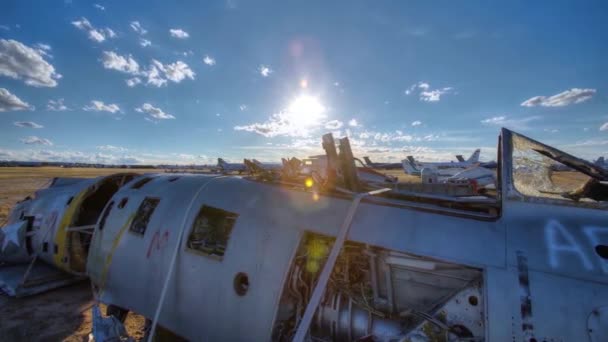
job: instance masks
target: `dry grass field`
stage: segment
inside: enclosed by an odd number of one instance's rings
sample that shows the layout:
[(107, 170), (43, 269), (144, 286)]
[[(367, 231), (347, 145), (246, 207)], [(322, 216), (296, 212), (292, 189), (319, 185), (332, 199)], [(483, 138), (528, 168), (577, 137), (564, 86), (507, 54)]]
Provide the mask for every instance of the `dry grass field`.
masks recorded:
[[(91, 308), (93, 301), (90, 285), (86, 281), (49, 292), (25, 298), (16, 299), (0, 294), (0, 341), (88, 341), (88, 335), (91, 331)], [(0, 227), (4, 224), (10, 210), (15, 203), (50, 183), (53, 177), (72, 177), (89, 178), (121, 172), (134, 172), (138, 173), (155, 172), (162, 172), (162, 170), (147, 169), (105, 169), (83, 168), (35, 167), (7, 167), (0, 169)], [(130, 335), (136, 338), (143, 338), (144, 317), (129, 314), (126, 324), (127, 329)], [(106, 312), (104, 307), (101, 312)]]
[(89, 178), (123, 172), (147, 173), (148, 172), (161, 172), (164, 170), (152, 169), (120, 169), (106, 168), (102, 169), (90, 168), (71, 168), (49, 167), (0, 167), (0, 227), (4, 223), (12, 206), (18, 201), (33, 193), (38, 189), (44, 187), (51, 182), (54, 177), (68, 177)]

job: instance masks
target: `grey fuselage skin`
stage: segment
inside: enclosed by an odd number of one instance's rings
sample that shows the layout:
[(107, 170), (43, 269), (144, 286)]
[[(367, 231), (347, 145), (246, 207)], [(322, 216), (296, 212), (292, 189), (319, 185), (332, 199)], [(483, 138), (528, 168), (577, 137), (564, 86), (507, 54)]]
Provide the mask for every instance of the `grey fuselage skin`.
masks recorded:
[[(343, 224), (353, 200), (352, 196), (314, 193), (309, 190), (233, 176), (180, 174), (140, 175), (122, 184), (107, 202), (96, 223), (88, 251), (86, 270), (102, 302), (139, 313), (151, 320), (160, 309), (158, 324), (180, 336), (195, 341), (270, 341), (280, 316), (292, 308), (283, 301), (291, 280), (303, 239), (311, 233), (334, 238)], [(514, 187), (511, 132), (503, 129), (498, 158), (497, 194), (494, 198), (458, 200), (447, 206), (445, 199), (380, 197), (369, 196), (360, 203), (349, 226), (348, 242), (380, 250), (400, 260), (399, 270), (409, 267), (405, 255), (418, 256), (417, 266), (441, 262), (477, 270), (482, 275), (479, 326), (485, 341), (607, 341), (608, 285), (606, 251), (608, 247), (608, 214), (606, 202), (574, 201), (563, 198), (544, 198), (524, 195)], [(220, 255), (208, 255), (191, 247), (194, 227), (209, 225), (198, 221), (198, 215), (207, 207), (236, 216)], [(248, 276), (246, 287), (239, 292), (235, 284), (239, 274)], [(159, 301), (166, 283), (166, 297)], [(313, 321), (313, 329), (322, 325)], [(27, 211), (27, 205), (18, 208)]]
[[(122, 188), (114, 197), (115, 202), (128, 197), (128, 204), (122, 209), (112, 208), (102, 231), (96, 232), (89, 257), (88, 270), (93, 282), (101, 287), (101, 300), (152, 317), (156, 309), (173, 250), (179, 248), (175, 269), (158, 323), (191, 340), (265, 341), (270, 339), (285, 277), (300, 239), (306, 231), (335, 236), (349, 206), (349, 200), (322, 196), (317, 199), (307, 192), (289, 190), (236, 177), (183, 176), (173, 183), (168, 182), (169, 176), (158, 175), (141, 189)], [(583, 341), (589, 338), (587, 327), (589, 315), (597, 308), (608, 305), (607, 264), (593, 249), (599, 244), (608, 244), (607, 212), (603, 210), (530, 202), (506, 195), (503, 200), (500, 218), (490, 219), (434, 208), (422, 209), (388, 200), (361, 203), (347, 239), (396, 251), (400, 251), (476, 267), (484, 270), (485, 338), (490, 341), (522, 340), (531, 333), (537, 337), (567, 341)], [(188, 250), (185, 239), (176, 247), (180, 229), (188, 231), (199, 208), (205, 204), (239, 214), (224, 255), (220, 261)], [(143, 236), (129, 232), (127, 223), (145, 197), (161, 198)], [(531, 305), (530, 314), (522, 317), (522, 287), (518, 255), (526, 257)], [(233, 278), (240, 271), (249, 275), (249, 290), (245, 296), (238, 296), (233, 289)], [(104, 265), (111, 254), (111, 260), (103, 280)]]

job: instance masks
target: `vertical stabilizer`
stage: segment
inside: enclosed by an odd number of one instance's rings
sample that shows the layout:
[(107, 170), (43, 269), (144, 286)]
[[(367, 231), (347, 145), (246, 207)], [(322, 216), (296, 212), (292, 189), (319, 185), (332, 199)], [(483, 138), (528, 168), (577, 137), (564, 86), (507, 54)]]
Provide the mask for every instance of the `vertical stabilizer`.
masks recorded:
[(468, 162), (473, 163), (477, 163), (479, 160), (480, 153), (480, 149), (476, 149), (467, 161)]

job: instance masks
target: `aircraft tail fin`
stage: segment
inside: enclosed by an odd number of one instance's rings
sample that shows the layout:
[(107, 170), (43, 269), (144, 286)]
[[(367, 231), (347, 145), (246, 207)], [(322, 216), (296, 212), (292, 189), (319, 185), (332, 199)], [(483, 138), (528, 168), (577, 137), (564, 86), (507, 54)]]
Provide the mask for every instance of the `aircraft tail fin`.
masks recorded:
[(459, 163), (460, 162), (465, 162), (465, 160), (462, 155), (456, 155), (456, 157)]
[(605, 158), (602, 156), (600, 157), (596, 160), (595, 164), (602, 165), (606, 164), (605, 163)]
[(467, 162), (476, 163), (479, 161), (480, 151), (480, 149), (476, 149), (473, 153), (469, 158), (467, 161)]
[(363, 158), (367, 166), (372, 166), (373, 164), (369, 157), (368, 156), (364, 156)]
[(403, 168), (405, 173), (410, 175), (419, 173), (419, 171), (409, 159), (404, 159), (402, 162)]
[(411, 165), (415, 165), (415, 160), (413, 156), (408, 156), (406, 157), (409, 162), (413, 164)]
[(222, 158), (218, 158), (218, 166), (224, 168), (222, 167), (226, 167), (228, 163), (224, 160)]

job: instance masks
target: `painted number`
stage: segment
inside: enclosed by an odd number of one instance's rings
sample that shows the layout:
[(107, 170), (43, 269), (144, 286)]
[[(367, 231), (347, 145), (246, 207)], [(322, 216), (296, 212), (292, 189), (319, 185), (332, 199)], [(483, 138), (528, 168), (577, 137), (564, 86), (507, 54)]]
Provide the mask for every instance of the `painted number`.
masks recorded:
[(169, 231), (166, 231), (161, 235), (160, 231), (156, 231), (154, 234), (147, 251), (146, 258), (150, 258), (151, 255), (154, 250), (159, 251), (167, 245), (169, 236)]

